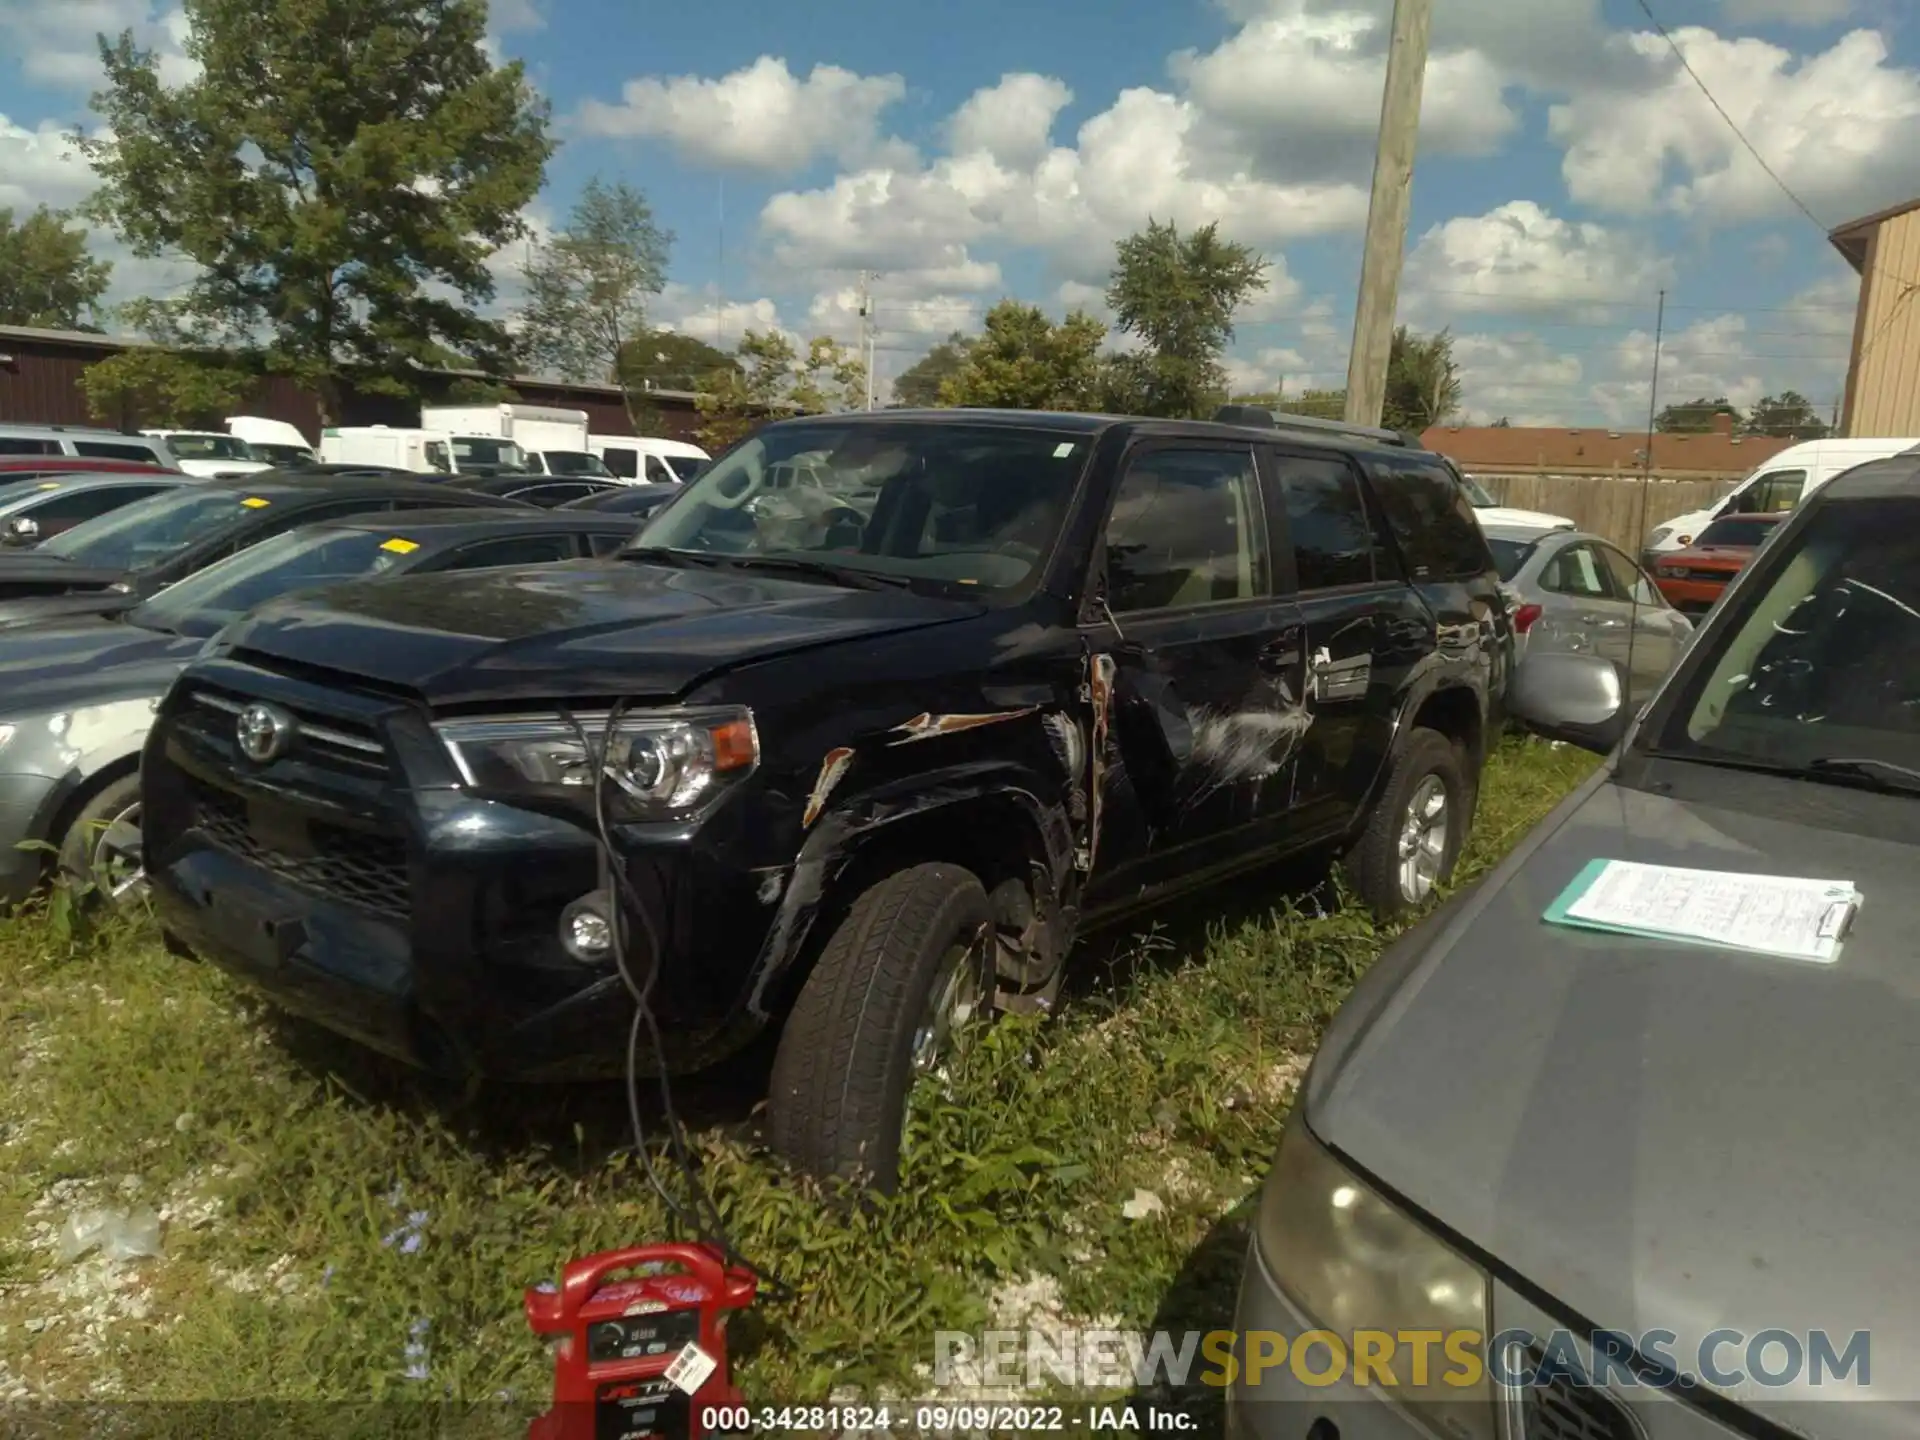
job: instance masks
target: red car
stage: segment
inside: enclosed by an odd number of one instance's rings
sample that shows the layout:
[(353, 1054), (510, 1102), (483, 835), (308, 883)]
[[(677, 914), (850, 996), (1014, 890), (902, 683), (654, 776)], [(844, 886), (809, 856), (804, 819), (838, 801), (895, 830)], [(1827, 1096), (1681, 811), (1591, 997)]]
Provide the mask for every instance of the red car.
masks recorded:
[(1660, 557), (1654, 567), (1655, 584), (1669, 603), (1686, 615), (1699, 616), (1709, 611), (1730, 582), (1772, 534), (1787, 513), (1730, 516), (1711, 522), (1689, 547)]
[(149, 463), (110, 458), (71, 456), (34, 455), (30, 456), (0, 456), (0, 482), (77, 474), (136, 473), (179, 474), (176, 470)]

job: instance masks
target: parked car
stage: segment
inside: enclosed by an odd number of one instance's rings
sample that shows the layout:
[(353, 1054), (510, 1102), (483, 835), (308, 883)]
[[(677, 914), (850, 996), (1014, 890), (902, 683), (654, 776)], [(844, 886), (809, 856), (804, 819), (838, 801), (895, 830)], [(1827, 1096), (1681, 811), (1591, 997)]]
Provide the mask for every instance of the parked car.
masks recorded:
[(165, 443), (143, 434), (85, 426), (0, 424), (0, 457), (48, 457), (63, 456), (94, 460), (119, 460), (158, 465), (167, 468), (178, 468)]
[(529, 473), (507, 473), (495, 475), (459, 475), (442, 482), (444, 488), (509, 498), (544, 507), (552, 507), (624, 488), (618, 480), (585, 478), (555, 478)]
[(1692, 622), (1666, 601), (1646, 574), (1626, 554), (1602, 538), (1576, 530), (1486, 526), (1489, 543), (1501, 577), (1518, 601), (1511, 609), (1518, 659), (1543, 650), (1598, 654), (1617, 662), (1631, 679), (1629, 702), (1649, 697), (1680, 656), (1693, 631)]
[(163, 443), (179, 468), (190, 474), (211, 478), (257, 473), (272, 468), (269, 461), (255, 453), (247, 441), (233, 434), (211, 431), (149, 429), (141, 433)]
[(631, 516), (637, 520), (650, 516), (683, 490), (680, 484), (629, 483), (564, 502), (560, 508), (567, 510), (582, 510)]
[(247, 416), (232, 416), (225, 420), (228, 432), (246, 442), (255, 456), (278, 468), (302, 468), (318, 464), (318, 455), (303, 433), (292, 424), (263, 417)]
[[(649, 935), (664, 1063), (685, 1070), (718, 1060), (785, 1018), (770, 1103), (774, 1143), (803, 1167), (893, 1180), (909, 1084), (981, 1010), (1051, 1005), (1070, 941), (1082, 929), (1284, 855), (1345, 854), (1359, 890), (1383, 916), (1422, 905), (1459, 857), (1512, 648), (1484, 535), (1439, 458), (1348, 434), (1281, 435), (1205, 423), (951, 409), (775, 422), (733, 449), (647, 525), (617, 563), (355, 585), (265, 604), (225, 631), (168, 693), (145, 754), (145, 853), (153, 899), (172, 946), (213, 960), (333, 1030), (426, 1069), (528, 1081), (619, 1074), (634, 1021), (612, 937)], [(851, 549), (773, 549), (750, 503), (799, 456), (838, 486), (872, 488), (878, 501)], [(618, 928), (597, 841), (605, 837), (626, 901)], [(214, 814), (251, 817), (243, 834), (216, 840)]]
[(406, 478), (344, 474), (320, 475), (304, 472), (265, 472), (238, 480), (205, 480), (155, 495), (76, 526), (29, 551), (0, 555), (0, 628), (88, 614), (109, 614), (127, 609), (214, 562), (295, 526), (375, 511), (420, 510), (458, 504), (516, 506), (518, 502), (456, 491)]
[[(1242, 1278), (1235, 1329), (1292, 1339), (1311, 1331), (1382, 1333), (1401, 1387), (1354, 1385), (1351, 1371), (1311, 1386), (1282, 1364), (1228, 1391), (1237, 1436), (1864, 1436), (1898, 1432), (1912, 1416), (1907, 1382), (1920, 1366), (1920, 1301), (1889, 1278), (1913, 1251), (1906, 1197), (1920, 1178), (1920, 1111), (1907, 1101), (1920, 996), (1913, 982), (1920, 801), (1913, 707), (1920, 677), (1920, 456), (1867, 463), (1808, 498), (1732, 585), (1643, 717), (1624, 702), (1617, 666), (1597, 655), (1530, 655), (1517, 674), (1513, 708), (1542, 731), (1610, 758), (1487, 876), (1395, 942), (1367, 971), (1325, 1033), (1267, 1177)], [(1549, 924), (1542, 915), (1597, 858), (1724, 872), (1849, 880), (1864, 896), (1831, 964)], [(1408, 1384), (1413, 1331), (1434, 1332), (1426, 1387)], [(1815, 1334), (1854, 1367), (1808, 1365)], [(1594, 1337), (1619, 1347), (1618, 1364), (1602, 1367)], [(1542, 1374), (1549, 1346), (1562, 1378)]]
[[(15, 904), (29, 896), (53, 864), (68, 876), (91, 882), (91, 893), (120, 899), (142, 886), (138, 760), (155, 708), (167, 687), (210, 637), (251, 607), (282, 594), (369, 575), (389, 581), (407, 575), (553, 563), (605, 554), (625, 544), (631, 527), (585, 516), (564, 516), (530, 509), (470, 506), (397, 515), (382, 513), (325, 521), (277, 535), (204, 569), (117, 617), (91, 617), (0, 633), (0, 877), (0, 906)], [(77, 737), (74, 716), (87, 716), (83, 737)]]
[(1862, 463), (1920, 450), (1920, 438), (1832, 437), (1791, 445), (1761, 464), (1715, 505), (1665, 520), (1648, 534), (1641, 561), (1650, 569), (1670, 554), (1691, 547), (1714, 519), (1737, 516), (1786, 513), (1831, 479)]
[(36, 455), (0, 454), (0, 484), (20, 479), (47, 479), (72, 474), (106, 474), (110, 473), (180, 475), (185, 472), (149, 461), (133, 461), (109, 458), (81, 458), (63, 455)]
[(187, 476), (149, 470), (145, 473), (69, 474), (56, 477), (11, 479), (0, 474), (0, 542), (10, 547), (31, 547), (92, 519), (103, 516), (130, 504), (190, 483)]
[(1541, 531), (1575, 529), (1575, 523), (1571, 518), (1551, 513), (1504, 506), (1472, 478), (1458, 471), (1460, 482), (1483, 526), (1507, 529), (1529, 529)]
[(692, 443), (649, 437), (589, 435), (589, 452), (600, 458), (614, 476), (635, 483), (683, 484), (692, 479), (705, 466), (712, 463), (707, 451)]
[(1663, 554), (1654, 565), (1655, 580), (1665, 598), (1679, 610), (1690, 615), (1706, 615), (1733, 577), (1749, 562), (1756, 551), (1774, 534), (1783, 517), (1781, 513), (1762, 515), (1744, 515), (1714, 520), (1704, 529), (1692, 547)]

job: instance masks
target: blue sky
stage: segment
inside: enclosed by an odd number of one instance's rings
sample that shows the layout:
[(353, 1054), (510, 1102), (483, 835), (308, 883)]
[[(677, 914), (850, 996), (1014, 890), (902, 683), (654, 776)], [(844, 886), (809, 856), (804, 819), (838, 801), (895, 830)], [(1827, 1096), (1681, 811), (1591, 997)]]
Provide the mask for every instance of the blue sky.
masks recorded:
[[(749, 326), (853, 338), (857, 272), (877, 270), (877, 370), (894, 375), (947, 330), (969, 328), (1002, 296), (1095, 311), (1114, 241), (1153, 215), (1188, 227), (1213, 220), (1272, 259), (1272, 286), (1243, 316), (1231, 368), (1246, 386), (1329, 387), (1343, 378), (1391, 0), (1181, 0), (1124, 7), (1084, 0), (1027, 3), (775, 5), (756, 0), (641, 6), (609, 0), (495, 0), (495, 41), (551, 98), (563, 144), (531, 222), (558, 224), (580, 184), (595, 174), (640, 186), (678, 239), (660, 320), (729, 345)], [(1647, 0), (1708, 87), (1820, 223), (1806, 217), (1746, 154), (1633, 0), (1439, 0), (1400, 316), (1421, 328), (1452, 327), (1465, 372), (1467, 417), (1558, 424), (1643, 422), (1656, 294), (1669, 292), (1663, 394), (1726, 393), (1743, 402), (1789, 385), (1830, 407), (1843, 383), (1855, 281), (1821, 229), (1920, 192), (1920, 15), (1899, 0)], [(165, 54), (177, 54), (182, 22), (168, 0), (81, 0), (56, 8), (0, 1), (0, 205), (77, 200), (90, 183), (59, 134), (87, 122), (94, 31), (132, 26)], [(177, 284), (177, 269), (122, 260), (120, 294)], [(515, 301), (515, 256), (499, 257), (503, 306)]]

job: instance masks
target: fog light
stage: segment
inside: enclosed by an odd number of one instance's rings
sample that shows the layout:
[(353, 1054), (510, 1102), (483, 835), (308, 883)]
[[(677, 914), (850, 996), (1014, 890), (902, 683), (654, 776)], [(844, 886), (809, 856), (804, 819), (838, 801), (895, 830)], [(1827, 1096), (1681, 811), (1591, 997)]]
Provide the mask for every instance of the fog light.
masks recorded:
[(570, 903), (562, 913), (559, 928), (562, 947), (575, 959), (591, 962), (603, 961), (612, 954), (614, 941), (613, 928), (607, 897), (601, 892), (593, 892)]

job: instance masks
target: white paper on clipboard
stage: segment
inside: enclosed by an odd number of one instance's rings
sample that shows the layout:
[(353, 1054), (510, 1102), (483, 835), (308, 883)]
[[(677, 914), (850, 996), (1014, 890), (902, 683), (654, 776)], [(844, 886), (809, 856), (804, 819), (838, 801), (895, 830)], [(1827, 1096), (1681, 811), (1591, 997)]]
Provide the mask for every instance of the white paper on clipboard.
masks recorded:
[(1688, 940), (1819, 963), (1832, 963), (1863, 896), (1850, 881), (1723, 872), (1610, 861), (1563, 913), (1569, 922), (1631, 933)]

